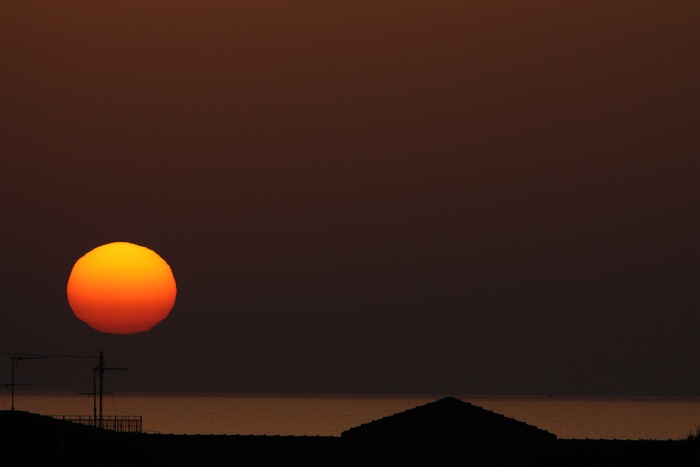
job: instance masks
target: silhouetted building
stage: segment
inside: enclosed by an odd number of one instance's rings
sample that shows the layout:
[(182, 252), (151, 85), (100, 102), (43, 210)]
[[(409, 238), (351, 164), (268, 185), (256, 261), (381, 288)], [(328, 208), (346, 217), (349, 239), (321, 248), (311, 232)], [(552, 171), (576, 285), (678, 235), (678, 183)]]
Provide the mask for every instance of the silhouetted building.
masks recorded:
[(441, 442), (516, 441), (543, 441), (555, 439), (555, 435), (531, 425), (479, 407), (452, 397), (448, 397), (350, 429), (342, 433), (342, 437), (355, 440), (366, 439), (377, 441), (399, 440), (412, 443)]
[(562, 440), (541, 429), (453, 398), (446, 398), (347, 430), (340, 437), (320, 436), (167, 435), (163, 434), (123, 433), (19, 411), (0, 411), (0, 465), (7, 466), (188, 466), (306, 466), (403, 466), (561, 467), (602, 466), (700, 466), (700, 441), (666, 441)]

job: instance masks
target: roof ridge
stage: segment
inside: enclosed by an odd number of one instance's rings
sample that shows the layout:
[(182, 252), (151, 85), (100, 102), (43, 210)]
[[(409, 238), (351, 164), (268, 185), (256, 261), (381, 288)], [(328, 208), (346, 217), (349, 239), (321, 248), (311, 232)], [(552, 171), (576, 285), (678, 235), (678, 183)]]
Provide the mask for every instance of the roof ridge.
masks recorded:
[(463, 440), (472, 439), (554, 439), (556, 436), (540, 428), (453, 397), (446, 397), (348, 429), (340, 435), (346, 437), (372, 438), (455, 439)]

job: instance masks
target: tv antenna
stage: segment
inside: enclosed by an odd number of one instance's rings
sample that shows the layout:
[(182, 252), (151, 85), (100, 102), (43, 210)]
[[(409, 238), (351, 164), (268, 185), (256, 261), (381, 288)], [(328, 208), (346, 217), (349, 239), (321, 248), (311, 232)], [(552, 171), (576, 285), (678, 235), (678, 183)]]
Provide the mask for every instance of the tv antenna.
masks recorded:
[[(4, 385), (11, 388), (12, 410), (14, 410), (14, 387), (17, 386), (29, 385), (31, 383), (15, 383), (15, 370), (16, 362), (20, 360), (37, 359), (46, 359), (51, 357), (60, 358), (98, 358), (98, 366), (93, 368), (93, 415), (97, 426), (103, 428), (103, 395), (105, 394), (104, 387), (104, 371), (127, 370), (129, 368), (107, 367), (105, 365), (104, 353), (101, 349), (99, 356), (75, 355), (37, 354), (13, 353), (1, 352), (10, 355), (12, 365), (11, 380), (11, 384)], [(99, 415), (98, 417), (95, 401), (96, 395), (99, 395)], [(95, 382), (96, 378), (99, 382), (99, 389), (95, 389)]]
[(106, 367), (105, 366), (104, 356), (103, 351), (100, 351), (99, 360), (99, 364), (97, 368), (93, 368), (93, 413), (95, 409), (94, 404), (94, 379), (95, 372), (99, 372), (99, 412), (98, 425), (101, 429), (103, 426), (103, 395), (105, 394), (103, 386), (104, 378), (104, 371), (121, 371), (128, 370), (128, 368)]
[[(93, 415), (94, 425), (103, 428), (103, 394), (112, 394), (104, 391), (104, 371), (119, 371), (128, 370), (128, 368), (105, 367), (104, 351), (100, 351), (98, 359), (98, 366), (92, 368), (93, 374), (93, 390), (89, 393), (78, 393), (81, 394), (91, 394), (93, 397)], [(97, 398), (99, 395), (99, 417), (97, 410)], [(97, 381), (99, 381), (99, 389), (97, 386)]]
[(15, 409), (14, 400), (15, 386), (26, 386), (32, 383), (15, 383), (15, 369), (17, 365), (20, 360), (27, 360), (46, 359), (46, 356), (26, 356), (22, 355), (12, 354), (10, 358), (11, 360), (11, 383), (4, 385), (7, 387), (11, 388), (11, 410), (14, 411)]

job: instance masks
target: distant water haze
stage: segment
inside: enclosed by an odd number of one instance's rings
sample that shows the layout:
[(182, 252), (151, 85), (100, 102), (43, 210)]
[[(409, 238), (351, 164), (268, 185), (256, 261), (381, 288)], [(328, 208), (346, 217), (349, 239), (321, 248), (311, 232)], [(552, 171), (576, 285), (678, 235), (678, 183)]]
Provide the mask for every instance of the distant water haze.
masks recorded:
[[(183, 434), (230, 434), (338, 436), (347, 429), (436, 400), (439, 396), (349, 396), (281, 395), (187, 394), (122, 394), (104, 397), (104, 415), (142, 415), (144, 431)], [(562, 438), (621, 439), (679, 439), (694, 431), (700, 423), (700, 398), (584, 398), (459, 396), (462, 400), (544, 429)], [(56, 415), (92, 414), (92, 398), (88, 395), (23, 393), (16, 394), (15, 405), (17, 410)], [(0, 408), (5, 410), (10, 408), (9, 395), (3, 394), (0, 398)]]

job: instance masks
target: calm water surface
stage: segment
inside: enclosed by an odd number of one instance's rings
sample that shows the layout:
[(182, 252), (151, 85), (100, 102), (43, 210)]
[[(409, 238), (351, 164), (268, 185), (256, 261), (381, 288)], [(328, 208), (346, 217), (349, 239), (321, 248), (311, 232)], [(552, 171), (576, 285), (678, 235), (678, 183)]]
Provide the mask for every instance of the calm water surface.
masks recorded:
[[(386, 396), (248, 395), (212, 394), (120, 394), (115, 396), (105, 395), (103, 408), (105, 415), (142, 415), (144, 431), (167, 433), (207, 433), (290, 435), (339, 435), (346, 429), (436, 400), (439, 396)], [(700, 398), (658, 398), (578, 398), (458, 396), (460, 399), (547, 430), (562, 438), (645, 439), (679, 439), (700, 426)], [(16, 409), (45, 414), (92, 414), (92, 396), (65, 394), (37, 394), (17, 391), (15, 402)], [(10, 409), (10, 397), (5, 393), (0, 398), (0, 409)]]

